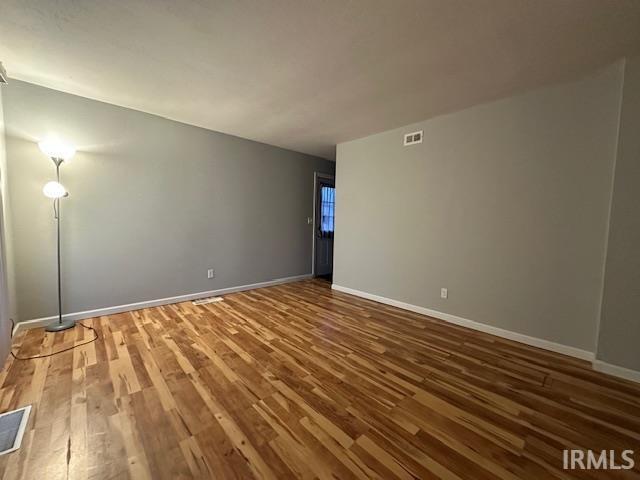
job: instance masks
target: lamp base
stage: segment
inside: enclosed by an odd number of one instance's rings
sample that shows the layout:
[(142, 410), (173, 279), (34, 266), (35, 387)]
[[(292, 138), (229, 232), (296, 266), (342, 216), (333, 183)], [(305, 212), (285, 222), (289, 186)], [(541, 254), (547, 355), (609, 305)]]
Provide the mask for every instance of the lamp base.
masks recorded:
[(57, 321), (46, 326), (44, 331), (51, 332), (57, 332), (73, 328), (76, 324), (76, 320), (64, 320), (61, 322)]

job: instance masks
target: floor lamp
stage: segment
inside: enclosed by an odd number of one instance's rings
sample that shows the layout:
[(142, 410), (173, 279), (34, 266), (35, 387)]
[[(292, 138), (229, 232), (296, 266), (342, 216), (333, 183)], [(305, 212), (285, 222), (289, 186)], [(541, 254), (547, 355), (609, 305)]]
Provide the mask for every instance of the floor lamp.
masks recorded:
[(53, 199), (54, 215), (57, 231), (57, 268), (58, 302), (58, 320), (46, 326), (45, 330), (49, 332), (57, 332), (72, 328), (76, 325), (74, 320), (63, 320), (62, 315), (61, 261), (60, 230), (60, 206), (61, 199), (69, 195), (65, 188), (60, 182), (60, 166), (71, 159), (75, 153), (75, 148), (66, 144), (55, 138), (51, 138), (41, 141), (38, 145), (41, 151), (51, 159), (55, 165), (56, 169), (56, 181), (49, 181), (43, 188), (43, 192), (46, 197)]

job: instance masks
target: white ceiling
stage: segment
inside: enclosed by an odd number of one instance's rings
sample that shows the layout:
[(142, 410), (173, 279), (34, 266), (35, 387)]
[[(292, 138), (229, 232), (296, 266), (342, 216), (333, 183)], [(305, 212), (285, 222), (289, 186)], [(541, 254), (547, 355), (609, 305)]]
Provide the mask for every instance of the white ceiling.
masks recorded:
[(335, 144), (551, 83), (575, 78), (626, 55), (640, 53), (640, 1), (636, 0), (341, 0), (229, 0), (225, 1), (129, 0), (89, 1), (67, 0), (0, 0), (0, 57), (11, 77), (87, 97), (151, 113), (195, 125), (333, 159)]

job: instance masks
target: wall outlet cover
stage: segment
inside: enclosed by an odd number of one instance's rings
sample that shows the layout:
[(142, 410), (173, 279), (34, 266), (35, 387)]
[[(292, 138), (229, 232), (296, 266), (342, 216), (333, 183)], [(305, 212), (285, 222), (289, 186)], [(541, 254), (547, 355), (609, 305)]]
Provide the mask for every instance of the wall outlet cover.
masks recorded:
[(408, 133), (404, 135), (404, 140), (403, 145), (406, 146), (422, 143), (423, 139), (423, 130), (422, 130), (414, 132)]

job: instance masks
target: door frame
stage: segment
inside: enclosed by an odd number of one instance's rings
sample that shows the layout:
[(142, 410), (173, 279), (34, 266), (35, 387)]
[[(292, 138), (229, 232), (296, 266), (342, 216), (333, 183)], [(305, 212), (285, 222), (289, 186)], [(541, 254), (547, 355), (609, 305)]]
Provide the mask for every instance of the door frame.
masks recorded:
[[(311, 260), (312, 272), (312, 276), (315, 277), (316, 265), (316, 229), (317, 227), (316, 222), (318, 221), (317, 216), (317, 188), (319, 179), (324, 179), (333, 180), (335, 189), (335, 175), (315, 171), (317, 172), (314, 172), (313, 201), (312, 244), (312, 256)], [(335, 231), (334, 233), (334, 240), (335, 238)]]

